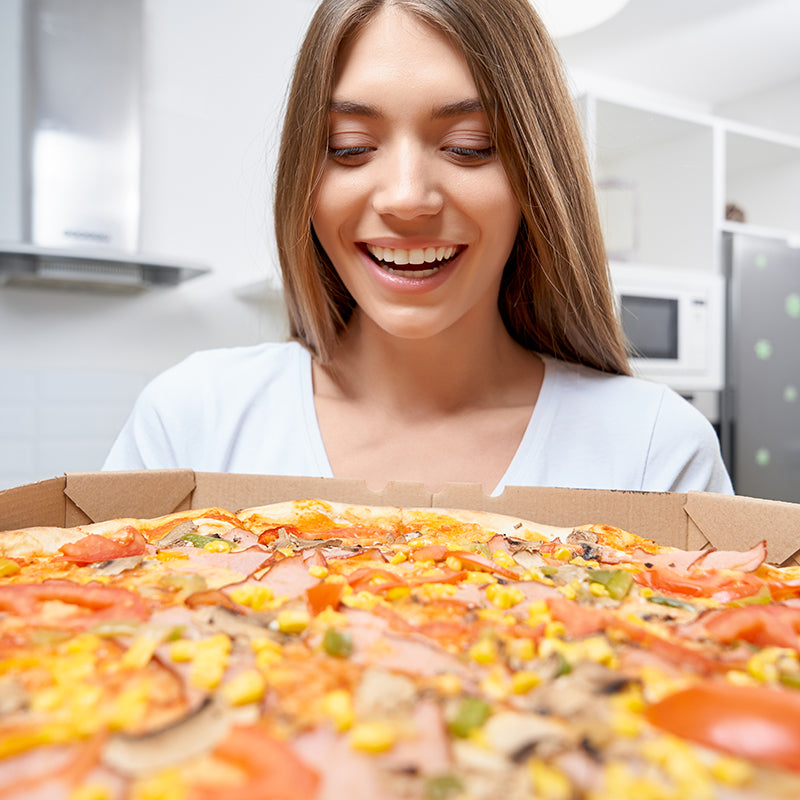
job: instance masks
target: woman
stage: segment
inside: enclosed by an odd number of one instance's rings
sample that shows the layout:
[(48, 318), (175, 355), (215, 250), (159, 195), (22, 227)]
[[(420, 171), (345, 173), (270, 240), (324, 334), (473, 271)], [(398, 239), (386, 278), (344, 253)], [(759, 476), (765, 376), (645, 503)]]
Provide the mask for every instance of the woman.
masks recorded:
[(196, 354), (158, 378), (145, 391), (106, 461), (109, 469), (187, 467), (202, 470), (363, 478), (377, 490), (389, 480), (419, 480), (434, 491), (449, 481), (478, 483), (495, 494), (508, 485), (549, 485), (615, 489), (732, 491), (713, 431), (703, 417), (669, 389), (630, 377), (620, 329), (614, 315), (602, 237), (581, 135), (553, 44), (526, 0), (322, 0), (302, 46), (288, 103), (277, 175), (275, 224), (293, 342)]

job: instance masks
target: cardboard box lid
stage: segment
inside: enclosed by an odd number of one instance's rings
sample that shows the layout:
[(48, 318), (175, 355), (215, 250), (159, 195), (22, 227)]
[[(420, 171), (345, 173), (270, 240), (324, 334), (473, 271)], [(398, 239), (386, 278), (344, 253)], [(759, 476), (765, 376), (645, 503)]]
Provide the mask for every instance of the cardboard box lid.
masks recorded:
[(613, 525), (670, 546), (693, 550), (708, 548), (747, 550), (763, 539), (767, 540), (769, 561), (779, 564), (800, 563), (800, 504), (703, 493), (664, 493), (563, 489), (544, 487), (509, 487), (498, 497), (488, 497), (477, 485), (451, 484), (433, 495), (417, 483), (392, 482), (381, 492), (369, 491), (364, 482), (355, 480), (197, 472), (190, 470), (155, 470), (149, 471), (78, 473), (0, 492), (0, 530), (39, 525), (70, 526), (117, 517), (155, 517), (190, 508), (221, 506), (233, 510), (292, 499), (317, 498), (370, 505), (416, 506), (479, 509), (522, 517), (541, 524), (568, 526), (595, 523)]

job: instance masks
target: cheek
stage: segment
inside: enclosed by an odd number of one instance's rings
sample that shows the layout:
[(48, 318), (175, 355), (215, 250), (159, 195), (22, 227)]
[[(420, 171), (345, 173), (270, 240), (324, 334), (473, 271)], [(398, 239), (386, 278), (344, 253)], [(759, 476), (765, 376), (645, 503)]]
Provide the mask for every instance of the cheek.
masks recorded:
[(311, 220), (320, 242), (326, 250), (335, 245), (337, 239), (337, 235), (353, 217), (358, 208), (360, 192), (352, 179), (346, 180), (329, 174), (322, 177), (313, 197), (313, 210)]

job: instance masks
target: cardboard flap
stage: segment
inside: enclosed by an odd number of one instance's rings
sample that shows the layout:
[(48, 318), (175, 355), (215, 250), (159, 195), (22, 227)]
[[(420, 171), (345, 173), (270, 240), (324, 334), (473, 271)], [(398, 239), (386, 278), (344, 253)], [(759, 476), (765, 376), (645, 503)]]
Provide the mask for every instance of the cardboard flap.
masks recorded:
[(64, 525), (65, 509), (65, 499), (64, 495), (65, 477), (59, 477), (10, 489), (0, 492), (0, 531), (36, 526), (50, 526), (59, 527)]
[(141, 518), (154, 518), (191, 507), (191, 497), (196, 482), (193, 470), (152, 470), (67, 474), (65, 493), (67, 498), (66, 525), (71, 526), (85, 523), (124, 517)]
[[(710, 545), (721, 550), (747, 550), (765, 538), (768, 542), (768, 559), (771, 563), (782, 564), (800, 550), (800, 505), (746, 497), (690, 492), (687, 497), (686, 510), (697, 530)], [(690, 540), (690, 546), (698, 549), (699, 539)]]
[(390, 482), (380, 493), (369, 490), (364, 481), (348, 479), (258, 475), (234, 475), (215, 473), (196, 473), (196, 489), (191, 503), (194, 508), (222, 506), (234, 511), (246, 508), (296, 499), (316, 498), (374, 506), (416, 506), (429, 505), (430, 495), (419, 483)]

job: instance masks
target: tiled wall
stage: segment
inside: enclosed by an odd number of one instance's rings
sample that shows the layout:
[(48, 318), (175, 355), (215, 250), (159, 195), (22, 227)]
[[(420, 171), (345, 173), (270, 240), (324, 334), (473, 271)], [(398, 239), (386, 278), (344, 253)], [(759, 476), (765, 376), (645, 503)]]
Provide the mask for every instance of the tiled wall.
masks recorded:
[(0, 368), (0, 490), (72, 472), (99, 470), (117, 433), (130, 412), (136, 397), (151, 375), (141, 372), (102, 370), (36, 370)]

